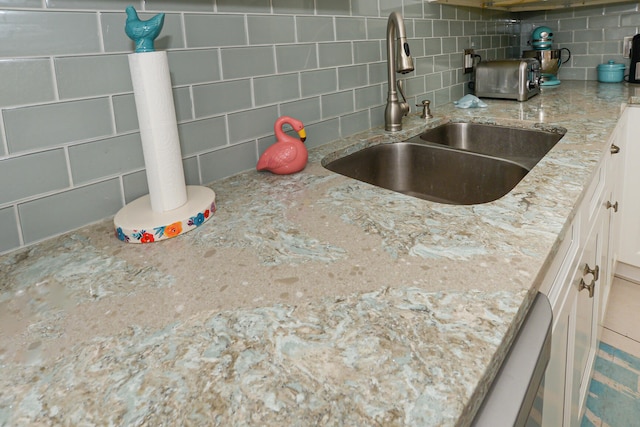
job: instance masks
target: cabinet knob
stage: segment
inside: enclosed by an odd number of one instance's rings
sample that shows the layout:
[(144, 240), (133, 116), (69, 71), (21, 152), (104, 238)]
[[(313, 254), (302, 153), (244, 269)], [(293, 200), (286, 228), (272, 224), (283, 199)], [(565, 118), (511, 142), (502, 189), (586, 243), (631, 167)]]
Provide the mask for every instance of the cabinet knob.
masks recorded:
[(590, 284), (586, 284), (586, 283), (583, 278), (581, 278), (578, 291), (582, 291), (583, 289), (587, 289), (589, 293), (589, 297), (593, 299), (594, 295), (596, 280), (592, 280)]
[(590, 274), (594, 276), (594, 279), (592, 280), (596, 281), (599, 280), (599, 267), (597, 264), (594, 269), (591, 269), (589, 265), (590, 264), (585, 264), (584, 270), (584, 275), (588, 275)]
[(612, 144), (610, 148), (611, 155), (612, 154), (616, 154), (620, 152), (620, 147), (614, 144)]
[(613, 208), (614, 212), (617, 212), (618, 210), (618, 203), (617, 201), (613, 204), (612, 205), (610, 201), (607, 201), (606, 204), (606, 208), (608, 209)]

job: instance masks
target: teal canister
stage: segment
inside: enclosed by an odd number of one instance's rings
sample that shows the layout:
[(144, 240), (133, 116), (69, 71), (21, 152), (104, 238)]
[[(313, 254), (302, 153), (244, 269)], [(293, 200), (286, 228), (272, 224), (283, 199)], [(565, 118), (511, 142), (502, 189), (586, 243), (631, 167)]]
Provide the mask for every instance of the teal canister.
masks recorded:
[(605, 83), (614, 83), (623, 82), (624, 78), (625, 65), (616, 63), (614, 60), (609, 60), (608, 63), (603, 64), (599, 64), (597, 67), (598, 81)]

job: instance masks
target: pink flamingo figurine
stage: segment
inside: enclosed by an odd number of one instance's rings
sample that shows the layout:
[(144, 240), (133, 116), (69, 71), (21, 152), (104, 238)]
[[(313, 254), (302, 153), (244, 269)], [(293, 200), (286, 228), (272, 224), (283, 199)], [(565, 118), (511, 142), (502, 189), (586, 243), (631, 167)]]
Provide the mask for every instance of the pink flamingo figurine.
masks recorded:
[[(272, 145), (261, 155), (256, 167), (257, 171), (267, 170), (276, 174), (290, 174), (301, 171), (305, 166), (308, 160), (308, 151), (303, 143), (306, 139), (306, 132), (302, 122), (294, 118), (287, 116), (281, 116), (275, 121), (274, 128), (277, 142)], [(284, 133), (283, 128), (284, 124), (289, 124), (298, 134), (300, 139), (294, 138)]]

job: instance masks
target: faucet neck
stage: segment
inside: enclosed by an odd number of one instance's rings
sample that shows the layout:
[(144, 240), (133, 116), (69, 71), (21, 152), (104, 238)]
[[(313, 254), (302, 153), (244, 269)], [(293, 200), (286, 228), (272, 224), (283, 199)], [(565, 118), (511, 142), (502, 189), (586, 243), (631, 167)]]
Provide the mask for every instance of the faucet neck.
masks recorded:
[[(402, 117), (409, 112), (409, 106), (406, 102), (400, 103), (397, 95), (398, 85), (395, 76), (396, 72), (407, 73), (413, 71), (414, 67), (406, 37), (405, 27), (402, 18), (398, 12), (392, 12), (388, 18), (386, 39), (387, 45), (388, 90), (387, 105), (385, 111), (385, 129), (389, 131), (397, 131), (402, 129)], [(402, 51), (396, 52), (398, 46)]]
[(387, 57), (388, 79), (388, 97), (397, 102), (397, 86), (395, 76), (397, 71), (396, 66), (396, 34), (399, 40), (400, 38), (406, 40), (406, 33), (403, 21), (398, 12), (392, 12), (388, 18), (386, 39), (387, 45)]

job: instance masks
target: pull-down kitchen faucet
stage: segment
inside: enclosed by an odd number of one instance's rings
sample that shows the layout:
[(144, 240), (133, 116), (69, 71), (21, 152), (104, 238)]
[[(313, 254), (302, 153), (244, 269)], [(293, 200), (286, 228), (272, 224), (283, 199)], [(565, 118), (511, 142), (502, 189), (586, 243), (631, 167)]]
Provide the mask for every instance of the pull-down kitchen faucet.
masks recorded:
[[(402, 117), (409, 112), (409, 105), (402, 90), (402, 86), (400, 81), (396, 81), (395, 76), (396, 72), (404, 74), (408, 73), (414, 70), (414, 66), (406, 36), (405, 26), (402, 18), (398, 12), (392, 12), (388, 19), (386, 40), (387, 44), (388, 91), (387, 103), (385, 111), (385, 130), (390, 131), (398, 131), (402, 129)], [(397, 94), (398, 89), (404, 101), (400, 103)], [(397, 37), (397, 46), (395, 42)]]

